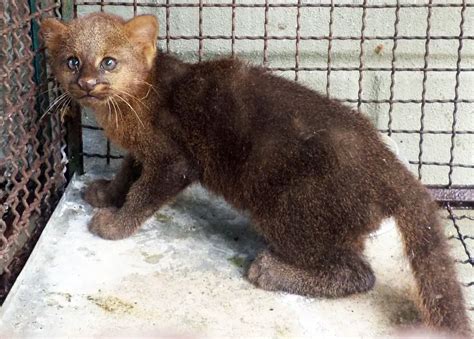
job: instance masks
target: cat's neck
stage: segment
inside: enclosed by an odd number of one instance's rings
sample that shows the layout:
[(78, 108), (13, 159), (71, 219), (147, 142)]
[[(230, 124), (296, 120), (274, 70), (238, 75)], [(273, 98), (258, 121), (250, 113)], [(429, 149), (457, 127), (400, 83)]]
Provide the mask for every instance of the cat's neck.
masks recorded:
[(151, 78), (150, 79), (154, 85), (158, 90), (163, 100), (166, 100), (166, 98), (173, 89), (173, 85), (183, 77), (189, 69), (190, 65), (184, 62), (169, 54), (163, 52), (159, 52), (155, 60), (154, 70), (151, 74)]

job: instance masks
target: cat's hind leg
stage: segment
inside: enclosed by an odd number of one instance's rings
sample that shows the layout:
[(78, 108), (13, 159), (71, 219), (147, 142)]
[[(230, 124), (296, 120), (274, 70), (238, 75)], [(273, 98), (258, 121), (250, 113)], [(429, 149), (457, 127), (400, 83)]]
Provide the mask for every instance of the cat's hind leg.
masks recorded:
[(272, 291), (282, 291), (312, 297), (342, 297), (371, 290), (374, 285), (375, 277), (370, 266), (362, 257), (352, 250), (340, 249), (335, 249), (322, 254), (320, 258), (309, 266), (301, 266), (286, 262), (283, 258), (267, 249), (261, 252), (252, 263), (247, 273), (248, 280), (259, 288)]

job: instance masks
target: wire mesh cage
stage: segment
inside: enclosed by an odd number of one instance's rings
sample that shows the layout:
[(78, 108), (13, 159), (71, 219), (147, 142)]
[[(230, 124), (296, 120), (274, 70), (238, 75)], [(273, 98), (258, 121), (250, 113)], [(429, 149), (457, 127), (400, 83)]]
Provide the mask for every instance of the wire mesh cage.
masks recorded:
[(39, 19), (44, 16), (54, 16), (59, 4), (53, 0), (34, 1), (7, 1), (2, 2), (0, 6), (0, 142), (0, 300), (1, 303), (26, 259), (41, 231), (52, 212), (65, 184), (65, 152), (64, 132), (59, 116), (47, 111), (50, 101), (59, 94), (57, 87), (52, 81), (45, 65), (44, 51), (41, 47), (38, 35)]
[[(176, 53), (184, 60), (197, 62), (225, 55), (233, 55), (263, 66), (285, 77), (293, 79), (343, 102), (368, 115), (383, 135), (389, 136), (413, 173), (425, 184), (431, 187), (435, 198), (442, 203), (451, 241), (464, 255), (459, 262), (461, 269), (473, 270), (474, 212), (468, 208), (474, 203), (474, 118), (474, 67), (474, 5), (466, 0), (439, 1), (389, 0), (379, 2), (364, 0), (280, 0), (143, 0), (110, 1), (64, 0), (60, 4), (54, 1), (41, 1), (41, 7), (24, 7), (31, 12), (11, 26), (22, 26), (29, 37), (40, 14), (53, 15), (57, 10), (65, 20), (99, 10), (127, 17), (143, 14), (157, 15), (161, 25), (159, 44), (161, 51)], [(117, 165), (123, 154), (103, 137), (91, 113), (85, 110), (80, 115), (76, 115), (68, 132), (69, 161), (75, 171), (105, 165)], [(34, 76), (44, 75), (30, 84), (36, 91), (35, 81), (48, 86), (50, 96), (54, 87), (47, 75), (41, 50), (30, 49), (31, 58), (25, 62)], [(65, 137), (56, 113), (46, 119), (55, 133), (56, 146), (59, 153)], [(47, 107), (48, 96), (39, 97), (29, 112), (34, 118)], [(58, 169), (57, 185), (64, 183), (62, 159), (57, 152)], [(15, 67), (17, 60), (1, 68)], [(474, 281), (465, 281), (466, 286), (474, 286)], [(14, 28), (5, 28), (2, 32), (8, 32)], [(14, 95), (23, 93), (24, 87)], [(2, 39), (9, 35), (2, 33)]]

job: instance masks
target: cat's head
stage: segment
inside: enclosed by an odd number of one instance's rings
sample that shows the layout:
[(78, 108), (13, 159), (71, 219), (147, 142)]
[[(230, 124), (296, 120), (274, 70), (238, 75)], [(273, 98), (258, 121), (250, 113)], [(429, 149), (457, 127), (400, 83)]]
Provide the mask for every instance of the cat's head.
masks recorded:
[(55, 19), (45, 19), (41, 25), (41, 32), (50, 55), (50, 63), (54, 74), (64, 90), (80, 104), (94, 108), (100, 105), (104, 105), (114, 96), (119, 103), (121, 98), (130, 101), (131, 96), (137, 96), (139, 91), (146, 85), (146, 78), (153, 65), (156, 53), (156, 44), (158, 33), (158, 23), (155, 17), (150, 15), (138, 16), (128, 21), (113, 15), (101, 13), (95, 13), (66, 23)]

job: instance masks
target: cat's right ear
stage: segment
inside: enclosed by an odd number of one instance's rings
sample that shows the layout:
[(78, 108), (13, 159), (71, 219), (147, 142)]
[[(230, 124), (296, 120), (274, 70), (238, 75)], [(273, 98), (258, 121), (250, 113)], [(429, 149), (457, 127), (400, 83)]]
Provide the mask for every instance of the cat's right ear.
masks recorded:
[(56, 19), (52, 18), (47, 18), (41, 22), (40, 32), (44, 40), (45, 44), (48, 49), (54, 49), (59, 43), (58, 39), (67, 28), (65, 24)]
[(155, 16), (151, 15), (140, 15), (130, 20), (125, 24), (125, 28), (128, 34), (130, 40), (141, 47), (145, 57), (147, 61), (148, 66), (151, 67), (156, 54), (156, 46), (159, 28), (159, 24)]

